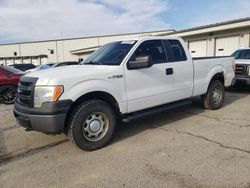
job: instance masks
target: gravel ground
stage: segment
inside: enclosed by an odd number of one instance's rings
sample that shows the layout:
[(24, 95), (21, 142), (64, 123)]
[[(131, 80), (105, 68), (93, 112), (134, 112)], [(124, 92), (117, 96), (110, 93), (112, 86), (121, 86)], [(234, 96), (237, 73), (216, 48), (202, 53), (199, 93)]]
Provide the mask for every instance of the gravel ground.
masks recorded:
[(199, 98), (193, 98), (193, 104), (168, 112), (158, 114), (128, 123), (119, 123), (113, 142), (104, 148), (93, 152), (86, 152), (78, 149), (63, 135), (51, 136), (35, 132), (25, 132), (23, 128), (18, 126), (12, 114), (13, 106), (0, 105), (0, 187), (109, 187), (148, 187), (152, 188), (166, 187), (173, 188), (178, 187), (203, 188), (232, 188), (237, 187), (250, 188), (250, 89), (237, 89), (229, 90), (226, 94), (225, 105), (220, 110), (214, 111), (204, 110), (201, 106)]

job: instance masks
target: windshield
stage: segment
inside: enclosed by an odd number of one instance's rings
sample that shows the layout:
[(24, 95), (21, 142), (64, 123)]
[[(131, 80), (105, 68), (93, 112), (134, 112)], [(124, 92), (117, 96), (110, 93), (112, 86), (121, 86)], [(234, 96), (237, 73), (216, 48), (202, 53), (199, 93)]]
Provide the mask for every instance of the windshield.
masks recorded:
[(250, 49), (246, 49), (244, 50), (238, 50), (231, 55), (236, 59), (250, 59)]
[(113, 42), (102, 46), (94, 52), (91, 55), (81, 62), (81, 64), (85, 64), (104, 65), (120, 65), (128, 53), (132, 48), (135, 45), (136, 41), (121, 41), (117, 42)]
[(22, 73), (22, 71), (12, 67), (8, 66), (4, 66), (2, 67), (13, 74), (20, 73)]

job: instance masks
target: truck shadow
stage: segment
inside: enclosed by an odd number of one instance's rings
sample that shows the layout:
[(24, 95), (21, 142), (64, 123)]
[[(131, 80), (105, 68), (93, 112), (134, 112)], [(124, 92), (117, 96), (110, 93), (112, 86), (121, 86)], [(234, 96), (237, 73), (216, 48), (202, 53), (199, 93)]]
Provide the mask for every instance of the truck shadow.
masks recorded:
[[(7, 151), (6, 144), (5, 146), (5, 141), (2, 129), (0, 129), (0, 159), (2, 155), (3, 156)], [(0, 163), (1, 165), (1, 161)]]
[(228, 92), (231, 93), (247, 94), (250, 94), (250, 85), (236, 85), (236, 86), (228, 88), (227, 89)]
[[(179, 108), (177, 108), (171, 111), (168, 111), (152, 115), (127, 123), (120, 122), (117, 127), (114, 139), (113, 138), (113, 143), (119, 142), (123, 140), (138, 134), (144, 131), (151, 129), (159, 128), (163, 126), (165, 126), (171, 123), (180, 121), (190, 117), (198, 115), (205, 112), (206, 110), (202, 107), (202, 103), (200, 97), (196, 97), (191, 99), (192, 100), (192, 104)], [(249, 96), (245, 94), (250, 94), (250, 89), (243, 90), (243, 92), (238, 88), (230, 88), (226, 93), (226, 97), (222, 108), (232, 104), (238, 100), (244, 98)]]
[[(136, 135), (144, 131), (161, 127), (169, 124), (175, 122), (177, 122), (202, 113), (206, 111), (202, 108), (200, 97), (196, 97), (192, 99), (193, 104), (179, 108), (173, 110), (159, 113), (136, 120), (129, 123), (118, 123), (118, 124), (113, 141), (111, 145)], [(9, 126), (11, 127), (0, 128), (0, 165), (19, 160), (50, 149), (57, 146), (68, 142), (67, 137), (63, 137), (59, 140), (48, 144), (42, 144), (39, 147), (23, 149), (19, 153), (14, 153), (8, 152), (6, 145), (7, 140), (4, 136), (5, 133), (14, 129), (18, 127), (15, 126)], [(225, 107), (232, 104), (238, 100), (248, 96), (250, 93), (250, 88), (248, 87), (240, 88), (242, 87), (236, 87), (227, 89), (227, 91), (224, 106)]]
[[(42, 144), (40, 146), (36, 147), (32, 147), (23, 145), (19, 143), (15, 144), (20, 145), (20, 147), (14, 151), (11, 150), (8, 146), (8, 141), (10, 141), (10, 139), (13, 139), (11, 135), (15, 135), (17, 134), (12, 134), (13, 132), (11, 131), (25, 131), (16, 123), (12, 125), (3, 124), (6, 121), (0, 121), (0, 166), (6, 164), (10, 162), (17, 161), (19, 160), (33, 155), (50, 149), (57, 146), (65, 143), (68, 142), (68, 139), (64, 137), (55, 141), (50, 143)], [(8, 119), (9, 123), (10, 124), (10, 120), (13, 124), (15, 122), (14, 118), (12, 116), (12, 110), (13, 106), (1, 106), (0, 113), (0, 119), (2, 118), (6, 120), (6, 118)], [(0, 176), (1, 174), (1, 169), (0, 171)], [(20, 130), (16, 130), (19, 129), (20, 127)]]
[(68, 139), (65, 139), (54, 142), (39, 147), (27, 149), (23, 151), (16, 153), (5, 153), (2, 155), (0, 155), (0, 166), (7, 163), (19, 160), (33, 155), (47, 150), (57, 146), (65, 143), (69, 141)]

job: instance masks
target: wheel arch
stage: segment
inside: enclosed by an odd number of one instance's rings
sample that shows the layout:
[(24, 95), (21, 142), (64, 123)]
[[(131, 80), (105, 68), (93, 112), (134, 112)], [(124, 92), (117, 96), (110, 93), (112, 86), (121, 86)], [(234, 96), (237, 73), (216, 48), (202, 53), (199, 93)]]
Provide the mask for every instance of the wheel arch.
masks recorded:
[(224, 86), (225, 84), (225, 73), (226, 71), (223, 66), (219, 65), (218, 65), (216, 66), (215, 66), (210, 70), (208, 75), (207, 78), (207, 83), (208, 83), (206, 91), (208, 91), (208, 89), (212, 81), (217, 80), (221, 81)]
[(113, 95), (110, 94), (104, 91), (93, 91), (95, 92), (90, 92), (85, 94), (81, 96), (76, 100), (73, 103), (70, 107), (69, 112), (68, 110), (67, 116), (65, 122), (65, 127), (66, 133), (68, 129), (68, 125), (67, 121), (68, 121), (71, 114), (75, 108), (83, 102), (89, 100), (101, 100), (105, 102), (111, 106), (114, 110), (116, 115), (119, 116), (121, 115), (121, 113), (120, 109), (119, 104)]
[(222, 82), (224, 86), (225, 82), (225, 79), (224, 72), (222, 71), (217, 73), (211, 78), (210, 83), (214, 80), (218, 80)]
[(4, 86), (13, 86), (17, 88), (19, 86), (12, 83), (7, 83), (5, 84), (0, 85), (0, 88)]
[(218, 72), (214, 74), (211, 78), (207, 88), (207, 93), (209, 88), (209, 87), (212, 82), (212, 81), (217, 80), (221, 81), (224, 86), (225, 82), (225, 79), (224, 72), (222, 71), (220, 72)]

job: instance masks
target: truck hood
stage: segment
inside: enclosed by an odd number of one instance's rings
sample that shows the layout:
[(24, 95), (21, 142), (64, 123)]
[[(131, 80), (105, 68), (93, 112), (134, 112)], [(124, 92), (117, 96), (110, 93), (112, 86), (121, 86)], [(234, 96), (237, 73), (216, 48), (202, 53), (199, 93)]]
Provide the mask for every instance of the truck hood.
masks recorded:
[(55, 85), (64, 83), (66, 81), (81, 82), (85, 80), (98, 79), (108, 78), (106, 77), (108, 76), (112, 76), (111, 74), (118, 69), (119, 66), (114, 66), (94, 65), (73, 65), (69, 66), (52, 68), (40, 71), (33, 72), (27, 75), (29, 77), (34, 77), (38, 78), (37, 85)]
[(245, 64), (250, 65), (250, 59), (236, 59), (235, 62), (237, 64)]

